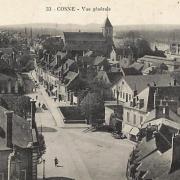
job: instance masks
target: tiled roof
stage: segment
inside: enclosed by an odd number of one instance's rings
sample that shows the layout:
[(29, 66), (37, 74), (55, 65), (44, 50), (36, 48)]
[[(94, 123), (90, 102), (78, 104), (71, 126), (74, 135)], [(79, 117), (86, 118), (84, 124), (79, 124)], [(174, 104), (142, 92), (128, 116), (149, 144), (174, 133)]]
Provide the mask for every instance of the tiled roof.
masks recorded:
[[(17, 146), (24, 148), (26, 148), (31, 141), (32, 143), (32, 136), (29, 122), (23, 118), (20, 117), (15, 114), (13, 114), (13, 116), (12, 123), (13, 121), (12, 128), (12, 143)], [(6, 135), (6, 117), (5, 112), (8, 111), (4, 108), (0, 106), (0, 127), (2, 131), (2, 128)], [(4, 138), (0, 137), (0, 147), (6, 147), (6, 138)]]
[(65, 41), (96, 41), (94, 42), (99, 41), (103, 41), (104, 43), (105, 39), (102, 33), (100, 32), (64, 32)]
[(103, 35), (104, 34), (97, 32), (99, 33), (93, 32), (64, 32), (64, 34), (65, 44), (64, 49), (69, 50), (88, 50), (104, 52), (104, 54), (107, 50), (107, 47), (106, 40)]
[[(148, 172), (144, 175), (144, 179), (152, 179), (165, 180), (163, 179), (169, 180), (173, 179), (174, 180), (179, 180), (180, 170), (177, 164), (176, 167), (176, 171), (171, 171), (172, 167), (172, 154), (173, 156), (172, 147), (172, 136), (174, 132), (170, 130), (167, 126), (161, 125), (158, 132), (153, 135), (151, 139), (147, 140), (146, 137), (142, 139), (142, 141), (138, 144), (136, 148), (133, 152), (130, 158), (131, 161), (132, 159), (132, 165), (137, 167), (136, 172), (134, 171), (136, 175), (140, 174), (140, 172)], [(180, 157), (176, 157), (174, 158), (178, 158)], [(139, 163), (139, 167), (136, 166), (138, 166)]]
[(135, 89), (135, 87), (138, 93), (139, 93), (149, 85), (153, 87), (155, 82), (156, 86), (169, 86), (169, 83), (172, 82), (173, 79), (170, 74), (156, 74), (154, 75), (143, 75), (131, 76), (133, 75), (123, 77), (124, 79), (131, 88), (131, 89)]

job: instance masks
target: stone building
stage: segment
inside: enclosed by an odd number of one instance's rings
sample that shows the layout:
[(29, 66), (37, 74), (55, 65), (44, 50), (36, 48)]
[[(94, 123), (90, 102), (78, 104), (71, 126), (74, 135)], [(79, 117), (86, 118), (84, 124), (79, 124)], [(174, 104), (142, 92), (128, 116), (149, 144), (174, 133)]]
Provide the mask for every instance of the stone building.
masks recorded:
[(0, 107), (0, 120), (1, 118), (0, 125), (0, 179), (5, 180), (11, 180), (15, 179), (24, 180), (37, 180), (37, 168), (38, 142), (36, 130), (35, 119), (35, 101), (31, 101), (32, 110), (31, 115), (31, 119), (29, 122), (25, 119), (18, 116), (11, 111), (9, 111), (2, 107)]
[(109, 56), (113, 43), (113, 27), (108, 17), (107, 17), (102, 29), (102, 32), (80, 32), (82, 31), (76, 32), (64, 32), (64, 38), (63, 36), (64, 42), (64, 49), (67, 53), (71, 55), (71, 57), (75, 57), (76, 55), (80, 55), (80, 56), (84, 55), (87, 51), (93, 51), (98, 52), (102, 55)]

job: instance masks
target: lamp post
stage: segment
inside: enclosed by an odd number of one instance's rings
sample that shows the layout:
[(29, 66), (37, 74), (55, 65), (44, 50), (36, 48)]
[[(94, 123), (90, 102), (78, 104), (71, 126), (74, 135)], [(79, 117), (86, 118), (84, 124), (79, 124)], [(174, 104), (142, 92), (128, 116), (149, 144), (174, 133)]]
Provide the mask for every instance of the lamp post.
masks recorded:
[(43, 159), (43, 180), (45, 180), (45, 159)]

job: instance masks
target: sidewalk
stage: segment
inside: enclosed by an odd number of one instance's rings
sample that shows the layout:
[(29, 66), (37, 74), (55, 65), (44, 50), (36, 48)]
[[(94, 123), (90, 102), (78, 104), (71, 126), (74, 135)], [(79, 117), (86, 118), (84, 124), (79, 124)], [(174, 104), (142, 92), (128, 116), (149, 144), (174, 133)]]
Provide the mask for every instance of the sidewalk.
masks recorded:
[[(90, 127), (90, 125), (84, 124), (65, 124), (63, 120), (63, 117), (59, 109), (57, 108), (60, 106), (68, 106), (71, 104), (64, 102), (62, 102), (54, 101), (52, 97), (47, 94), (44, 87), (41, 84), (38, 90), (37, 88), (37, 92), (38, 91), (40, 96), (42, 96), (44, 100), (46, 105), (47, 105), (48, 109), (52, 116), (55, 122), (55, 126), (63, 128), (86, 128)], [(33, 71), (31, 74), (31, 75), (34, 80), (38, 82), (38, 80), (37, 80), (35, 72)]]

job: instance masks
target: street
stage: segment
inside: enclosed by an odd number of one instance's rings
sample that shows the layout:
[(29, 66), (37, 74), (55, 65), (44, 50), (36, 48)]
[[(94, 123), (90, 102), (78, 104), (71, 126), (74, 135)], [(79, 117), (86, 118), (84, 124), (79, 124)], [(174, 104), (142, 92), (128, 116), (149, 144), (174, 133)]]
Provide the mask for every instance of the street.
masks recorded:
[[(122, 180), (126, 179), (125, 174), (126, 170), (126, 166), (129, 155), (133, 148), (133, 143), (126, 140), (121, 140), (113, 138), (110, 133), (104, 132), (95, 132), (87, 131), (87, 127), (81, 127), (69, 126), (65, 126), (61, 117), (57, 109), (58, 103), (53, 102), (53, 99), (46, 94), (44, 89), (41, 85), (37, 92), (28, 95), (34, 99), (38, 95), (37, 104), (38, 108), (38, 102), (46, 104), (49, 110), (37, 109), (36, 118), (36, 122), (38, 127), (42, 127), (43, 134), (45, 139), (46, 147), (46, 152), (43, 156), (43, 159), (45, 159), (45, 177), (62, 177), (59, 179), (64, 179), (87, 180)], [(38, 165), (38, 178), (42, 180), (43, 174), (43, 163)], [(59, 166), (55, 167), (54, 159), (56, 156), (59, 161)]]

